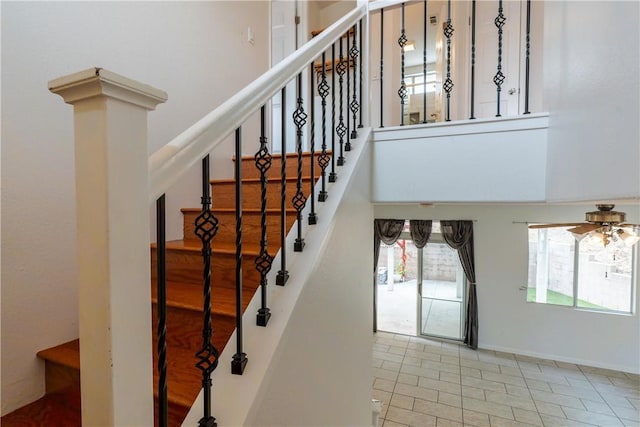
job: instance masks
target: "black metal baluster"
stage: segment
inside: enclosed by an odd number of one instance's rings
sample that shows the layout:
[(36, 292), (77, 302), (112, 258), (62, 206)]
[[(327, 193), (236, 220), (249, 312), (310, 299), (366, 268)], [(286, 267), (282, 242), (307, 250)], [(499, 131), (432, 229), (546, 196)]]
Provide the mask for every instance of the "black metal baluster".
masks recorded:
[(302, 235), (302, 211), (306, 203), (306, 198), (302, 190), (302, 138), (303, 134), (302, 129), (306, 123), (307, 115), (304, 111), (303, 107), (302, 90), (302, 72), (297, 75), (297, 107), (293, 115), (293, 120), (297, 130), (296, 136), (297, 136), (296, 146), (298, 155), (296, 193), (292, 199), (293, 206), (297, 212), (297, 237), (294, 243), (294, 252), (302, 252), (305, 245)]
[(159, 375), (158, 386), (158, 425), (161, 427), (166, 427), (168, 422), (168, 401), (167, 382), (166, 331), (166, 258), (165, 194), (156, 200), (156, 236), (157, 246), (156, 250), (157, 304), (157, 336), (158, 340), (157, 345), (158, 358), (157, 367)]
[(337, 71), (336, 62), (335, 45), (335, 41), (332, 45), (332, 81), (331, 85), (332, 103), (332, 127), (331, 125), (332, 133), (331, 144), (332, 148), (331, 161), (331, 171), (329, 175), (329, 182), (336, 182), (337, 178), (338, 178), (335, 167), (336, 145), (336, 121), (335, 88), (335, 75)]
[[(362, 91), (363, 69), (363, 56), (361, 53), (359, 56), (359, 104), (362, 108), (362, 96), (363, 92)], [(359, 22), (359, 49), (362, 53), (363, 37), (362, 35), (363, 31), (363, 19), (361, 18)], [(360, 109), (358, 117), (359, 117), (359, 121), (358, 128), (363, 128), (362, 117), (362, 109)]]
[[(242, 289), (243, 285), (242, 280), (242, 187), (241, 161), (235, 161), (235, 184), (236, 236), (236, 266), (235, 270), (236, 310), (236, 342), (237, 350), (232, 359), (232, 374), (242, 375), (248, 360), (246, 353), (243, 352), (243, 332), (242, 309)], [(237, 128), (235, 134), (235, 158), (240, 160), (242, 156), (241, 143), (241, 128)]]
[(258, 311), (256, 322), (258, 326), (266, 326), (271, 316), (270, 310), (267, 306), (267, 286), (268, 282), (266, 276), (271, 269), (273, 258), (268, 252), (267, 229), (267, 173), (271, 166), (272, 162), (272, 157), (268, 149), (268, 143), (265, 130), (266, 118), (265, 106), (261, 106), (261, 116), (260, 114), (261, 126), (260, 147), (254, 157), (256, 168), (260, 171), (261, 193), (261, 229), (260, 252), (255, 261), (256, 269), (260, 275), (261, 301), (261, 307)]
[(504, 82), (505, 78), (504, 74), (502, 72), (502, 51), (503, 27), (506, 21), (506, 18), (503, 13), (503, 9), (502, 0), (499, 0), (498, 7), (498, 14), (494, 21), (494, 23), (498, 29), (498, 57), (497, 72), (493, 79), (497, 89), (497, 112), (496, 117), (501, 117), (500, 110), (501, 87)]
[(343, 55), (342, 37), (340, 38), (339, 61), (336, 68), (339, 78), (339, 121), (336, 132), (339, 137), (339, 156), (337, 161), (337, 165), (340, 166), (344, 165), (345, 159), (343, 155), (344, 137), (347, 129), (344, 123), (343, 110), (343, 77), (346, 70), (346, 66)]
[(383, 119), (383, 105), (384, 107), (383, 98), (383, 66), (384, 62), (383, 57), (384, 35), (384, 8), (381, 8), (380, 19), (381, 24), (380, 31), (380, 92), (380, 128), (384, 128)]
[(525, 101), (524, 114), (530, 114), (529, 107), (529, 101), (530, 79), (530, 32), (531, 10), (531, 0), (527, 0), (526, 25), (526, 48), (525, 71)]
[(398, 40), (399, 45), (401, 50), (401, 78), (400, 87), (398, 91), (398, 94), (400, 98), (400, 105), (401, 109), (400, 118), (400, 126), (404, 126), (404, 108), (407, 96), (407, 90), (405, 82), (405, 59), (404, 48), (407, 42), (407, 39), (405, 29), (405, 3), (402, 3), (401, 12), (402, 27), (401, 28), (401, 34)]
[(280, 232), (281, 247), (280, 245), (281, 266), (276, 278), (276, 285), (284, 286), (289, 277), (286, 267), (286, 182), (286, 121), (287, 117), (286, 112), (286, 86), (284, 86), (281, 91), (281, 196), (280, 211), (281, 215)]
[(476, 0), (472, 0), (472, 5), (471, 28), (471, 66), (470, 99), (470, 119), (475, 119), (474, 111), (475, 103), (475, 70), (476, 54), (475, 41), (476, 19)]
[(199, 427), (213, 427), (217, 426), (215, 419), (211, 414), (211, 389), (212, 385), (211, 376), (218, 364), (219, 353), (212, 343), (211, 306), (211, 242), (218, 230), (218, 220), (211, 210), (211, 205), (209, 171), (210, 163), (208, 154), (202, 161), (202, 195), (201, 199), (202, 209), (195, 221), (195, 233), (200, 239), (202, 243), (203, 271), (203, 344), (200, 350), (196, 353), (196, 357), (199, 361), (195, 366), (202, 371), (202, 381), (204, 404), (203, 416), (199, 421)]
[(310, 109), (310, 173), (311, 177), (310, 184), (310, 212), (308, 218), (308, 224), (313, 225), (317, 223), (317, 214), (315, 211), (315, 172), (315, 85), (314, 81), (315, 65), (313, 60), (310, 65), (310, 95), (309, 99)]
[(356, 74), (357, 62), (359, 51), (356, 45), (356, 35), (357, 27), (355, 24), (353, 27), (354, 33), (352, 42), (352, 46), (349, 53), (350, 53), (353, 69), (353, 87), (352, 100), (350, 104), (350, 108), (352, 113), (353, 125), (351, 133), (351, 139), (357, 138), (357, 113), (360, 107), (357, 100), (356, 89)]
[(318, 158), (318, 163), (322, 171), (321, 176), (321, 189), (318, 195), (318, 201), (323, 202), (327, 200), (328, 196), (326, 189), (326, 169), (330, 161), (330, 157), (327, 152), (326, 147), (326, 98), (329, 93), (329, 87), (326, 78), (326, 56), (323, 51), (322, 58), (322, 65), (321, 78), (318, 85), (318, 92), (321, 97), (322, 123), (322, 150), (320, 155)]
[(427, 123), (427, 0), (424, 0), (423, 3), (423, 123)]
[(454, 86), (453, 82), (451, 78), (451, 38), (453, 34), (454, 30), (451, 21), (451, 0), (448, 0), (448, 11), (447, 20), (444, 26), (444, 34), (446, 38), (447, 50), (446, 61), (447, 65), (447, 69), (446, 78), (443, 87), (446, 93), (446, 116), (445, 121), (451, 121), (450, 116), (450, 100), (451, 92)]
[(350, 60), (349, 54), (350, 44), (350, 31), (352, 30), (347, 30), (346, 35), (346, 50), (345, 54), (346, 66), (346, 97), (345, 101), (346, 113), (346, 118), (345, 122), (346, 126), (345, 135), (346, 136), (345, 140), (344, 151), (351, 151), (351, 144), (349, 136), (350, 132), (349, 108), (350, 94), (350, 77), (349, 68), (353, 65)]

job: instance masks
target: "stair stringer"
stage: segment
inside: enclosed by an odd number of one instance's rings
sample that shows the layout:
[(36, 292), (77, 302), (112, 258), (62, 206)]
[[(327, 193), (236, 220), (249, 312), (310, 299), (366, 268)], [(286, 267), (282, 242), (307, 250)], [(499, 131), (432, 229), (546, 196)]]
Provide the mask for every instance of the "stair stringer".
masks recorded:
[[(212, 375), (213, 388), (212, 411), (219, 426), (237, 426), (266, 425), (261, 418), (264, 413), (264, 404), (269, 401), (270, 388), (274, 385), (274, 374), (292, 346), (300, 347), (301, 343), (292, 342), (292, 320), (304, 314), (304, 307), (297, 307), (305, 298), (301, 298), (306, 289), (315, 282), (314, 277), (319, 275), (325, 257), (331, 253), (331, 241), (337, 232), (345, 233), (351, 225), (343, 222), (353, 221), (366, 228), (368, 237), (358, 242), (360, 252), (368, 254), (368, 262), (360, 262), (357, 268), (348, 267), (358, 275), (354, 279), (363, 292), (362, 298), (368, 303), (367, 327), (356, 331), (358, 337), (367, 343), (362, 349), (364, 359), (344, 353), (347, 349), (342, 348), (335, 351), (341, 354), (340, 370), (354, 371), (349, 366), (364, 370), (361, 380), (364, 387), (360, 405), (362, 416), (371, 420), (370, 394), (371, 368), (369, 361), (373, 290), (371, 286), (362, 286), (362, 282), (372, 283), (372, 251), (373, 209), (370, 203), (370, 187), (371, 153), (370, 144), (371, 128), (362, 128), (358, 138), (352, 141), (352, 148), (344, 165), (337, 170), (339, 177), (336, 182), (328, 185), (329, 197), (324, 203), (316, 203), (318, 223), (312, 226), (306, 226), (309, 209), (309, 202), (303, 211), (305, 248), (303, 252), (292, 252), (293, 244), (296, 237), (295, 223), (286, 239), (287, 255), (287, 267), (290, 277), (284, 287), (274, 285), (280, 262), (280, 251), (274, 258), (273, 267), (268, 276), (268, 303), (272, 316), (267, 327), (255, 326), (256, 313), (260, 305), (260, 292), (255, 294), (244, 314), (244, 350), (248, 356), (249, 361), (242, 376), (232, 375), (230, 365), (232, 357), (236, 350), (236, 331), (231, 337), (227, 346), (221, 355), (219, 365)], [(195, 426), (202, 416), (203, 396), (201, 391), (184, 421), (183, 426)], [(278, 425), (304, 425), (308, 423), (317, 424), (310, 413), (303, 419), (291, 420), (291, 424), (282, 419), (277, 421)], [(332, 315), (332, 307), (323, 307), (324, 316), (312, 320), (321, 326)], [(304, 400), (309, 388), (318, 386), (310, 376), (307, 390), (297, 389), (297, 397)], [(343, 212), (353, 208), (355, 203), (359, 214), (356, 218), (346, 218)], [(309, 365), (309, 372), (334, 368), (329, 365)], [(344, 395), (333, 393), (324, 393), (344, 401)], [(296, 372), (298, 380), (305, 382), (304, 372)], [(352, 325), (342, 325), (342, 331), (348, 331)], [(319, 407), (318, 411), (328, 411), (326, 407)], [(354, 401), (350, 407), (359, 407)], [(317, 405), (310, 401), (311, 406)]]

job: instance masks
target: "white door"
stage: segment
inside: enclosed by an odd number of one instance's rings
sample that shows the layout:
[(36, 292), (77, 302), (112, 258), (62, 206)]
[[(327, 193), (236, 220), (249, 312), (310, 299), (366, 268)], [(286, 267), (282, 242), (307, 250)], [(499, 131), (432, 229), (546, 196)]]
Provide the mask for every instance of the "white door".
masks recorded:
[[(497, 113), (497, 87), (493, 80), (497, 72), (498, 60), (498, 29), (494, 22), (498, 14), (498, 1), (476, 1), (476, 45), (475, 118), (495, 117)], [(500, 99), (500, 116), (514, 116), (518, 114), (519, 96), (519, 59), (520, 37), (520, 1), (503, 1), (503, 11), (506, 21), (503, 27), (502, 44), (502, 72), (505, 78), (501, 86)]]
[[(296, 50), (296, 26), (295, 22), (296, 10), (296, 1), (288, 0), (271, 0), (272, 27), (271, 50), (271, 66), (275, 65)], [(296, 98), (295, 94), (296, 86), (294, 80), (287, 85), (286, 92), (287, 97), (286, 102), (287, 113), (286, 128), (286, 141), (287, 152), (291, 152), (295, 151), (295, 127), (291, 119), (295, 106), (294, 106)], [(281, 152), (281, 121), (282, 101), (280, 95), (276, 95), (272, 100), (272, 152), (278, 153)]]

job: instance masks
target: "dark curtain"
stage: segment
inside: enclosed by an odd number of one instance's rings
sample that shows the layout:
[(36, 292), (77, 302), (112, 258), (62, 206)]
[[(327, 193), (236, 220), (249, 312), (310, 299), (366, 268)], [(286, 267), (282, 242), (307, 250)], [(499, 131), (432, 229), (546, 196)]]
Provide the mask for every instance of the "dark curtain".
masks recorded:
[(477, 349), (478, 339), (478, 312), (474, 258), (473, 233), (473, 221), (446, 221), (444, 220), (440, 222), (443, 237), (447, 244), (457, 251), (469, 285), (468, 299), (464, 341), (470, 348)]
[(418, 248), (423, 248), (427, 243), (431, 234), (432, 228), (432, 220), (410, 220), (410, 233), (415, 246)]
[[(396, 242), (402, 233), (404, 226), (404, 220), (390, 219), (375, 219), (374, 222), (374, 280), (374, 299), (373, 322), (373, 331), (377, 333), (377, 289), (376, 285), (377, 279), (377, 267), (379, 256), (381, 242), (390, 245)], [(392, 272), (388, 272), (389, 276), (393, 280)]]

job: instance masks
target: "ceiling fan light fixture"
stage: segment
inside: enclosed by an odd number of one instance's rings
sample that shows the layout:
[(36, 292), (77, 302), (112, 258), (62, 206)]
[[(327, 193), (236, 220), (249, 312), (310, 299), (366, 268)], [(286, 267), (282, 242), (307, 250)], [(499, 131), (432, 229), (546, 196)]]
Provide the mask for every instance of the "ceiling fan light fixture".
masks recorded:
[(621, 228), (615, 231), (617, 232), (619, 238), (624, 242), (626, 246), (630, 247), (637, 243), (639, 240), (640, 242), (640, 236), (630, 233)]

